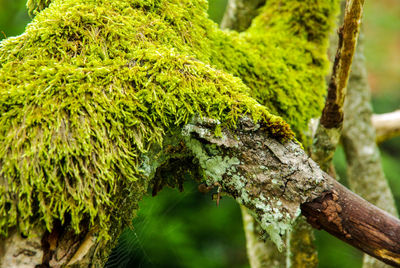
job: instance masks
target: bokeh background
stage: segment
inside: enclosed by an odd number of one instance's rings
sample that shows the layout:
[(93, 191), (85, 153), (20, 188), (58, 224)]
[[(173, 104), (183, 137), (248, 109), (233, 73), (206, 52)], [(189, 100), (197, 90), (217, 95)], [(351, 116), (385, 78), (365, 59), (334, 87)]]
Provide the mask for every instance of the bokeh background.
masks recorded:
[[(164, 267), (217, 268), (223, 267), (240, 268), (249, 267), (245, 252), (245, 243), (240, 210), (237, 204), (230, 198), (226, 197), (221, 200), (219, 207), (212, 201), (211, 194), (204, 195), (198, 192), (196, 183), (187, 181), (184, 186), (184, 190), (181, 194), (177, 189), (164, 189), (154, 198), (149, 195), (141, 202), (139, 214), (133, 221), (133, 229), (125, 231), (120, 239), (120, 244), (110, 260), (108, 267)], [(383, 113), (400, 109), (400, 0), (373, 0), (366, 2), (364, 17), (365, 49), (370, 83), (373, 95), (372, 105), (375, 113)], [(322, 231), (316, 231), (316, 243), (319, 250), (320, 267), (327, 268), (335, 267), (350, 268), (361, 267), (361, 253)], [(21, 34), (31, 19), (26, 10), (25, 5), (26, 0), (0, 0), (0, 39)], [(384, 169), (396, 199), (397, 207), (400, 207), (400, 138), (394, 138), (380, 145)], [(222, 17), (227, 0), (209, 0), (209, 17), (219, 24)], [(340, 147), (335, 156), (335, 165), (343, 183), (346, 184), (346, 163), (343, 151)]]

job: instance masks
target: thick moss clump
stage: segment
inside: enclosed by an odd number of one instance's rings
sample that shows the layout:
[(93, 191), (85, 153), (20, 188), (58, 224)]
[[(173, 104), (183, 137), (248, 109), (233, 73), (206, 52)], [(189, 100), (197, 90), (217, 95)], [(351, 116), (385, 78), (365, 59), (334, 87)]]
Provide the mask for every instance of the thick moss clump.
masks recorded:
[(149, 178), (140, 168), (142, 163), (141, 156), (154, 144), (162, 144), (165, 135), (190, 121), (193, 116), (207, 117), (219, 120), (225, 126), (234, 127), (238, 116), (247, 115), (258, 121), (263, 121), (271, 135), (279, 139), (292, 139), (293, 133), (286, 122), (299, 134), (305, 129), (310, 118), (318, 115), (323, 102), (326, 62), (324, 54), (328, 32), (338, 1), (269, 1), (261, 15), (249, 30), (241, 34), (222, 31), (206, 17), (207, 2), (200, 0), (36, 0), (29, 0), (29, 8), (40, 10), (23, 35), (3, 41), (0, 45), (0, 233), (5, 235), (8, 227), (17, 225), (26, 233), (32, 225), (45, 223), (50, 230), (55, 219), (67, 220), (78, 233), (82, 220), (90, 220), (91, 224), (100, 225), (101, 236), (108, 237), (110, 217), (118, 207), (120, 189), (130, 188), (132, 200), (137, 201), (145, 190)]

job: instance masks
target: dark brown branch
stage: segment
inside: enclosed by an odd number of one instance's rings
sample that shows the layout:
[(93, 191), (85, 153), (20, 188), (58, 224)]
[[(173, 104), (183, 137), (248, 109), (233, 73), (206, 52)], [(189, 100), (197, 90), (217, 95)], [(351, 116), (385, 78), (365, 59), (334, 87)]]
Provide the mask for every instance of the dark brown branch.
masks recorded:
[(333, 179), (331, 180), (333, 188), (311, 202), (301, 204), (302, 214), (307, 217), (308, 222), (314, 227), (318, 229), (323, 229), (338, 238), (370, 255), (396, 267), (400, 267), (400, 221), (384, 211), (374, 206), (352, 192)]

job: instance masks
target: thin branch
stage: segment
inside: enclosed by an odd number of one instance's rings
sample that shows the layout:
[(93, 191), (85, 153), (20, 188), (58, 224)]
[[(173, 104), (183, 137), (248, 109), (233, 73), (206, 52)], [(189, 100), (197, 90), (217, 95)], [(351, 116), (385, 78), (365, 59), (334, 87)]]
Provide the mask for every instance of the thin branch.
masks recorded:
[(309, 203), (306, 203), (301, 206), (302, 214), (306, 216), (308, 221), (312, 224), (314, 228), (323, 229), (345, 242), (386, 263), (400, 268), (400, 221), (384, 211), (374, 206), (347, 189), (332, 178), (330, 181), (332, 184), (332, 190), (323, 194), (322, 196)]
[(400, 110), (398, 110), (390, 113), (380, 114), (374, 114), (372, 117), (372, 122), (374, 129), (375, 127), (376, 135), (376, 139), (377, 143), (380, 143), (391, 138), (398, 136), (400, 136)]
[(346, 93), (346, 89), (353, 57), (355, 50), (360, 28), (364, 0), (348, 0), (346, 3), (343, 26), (339, 28), (338, 32), (339, 38), (339, 43), (333, 67), (332, 75), (328, 90), (328, 95), (326, 101), (314, 141), (313, 155), (313, 159), (319, 163), (324, 170), (327, 170), (330, 165), (334, 152), (339, 141), (343, 120), (343, 105)]

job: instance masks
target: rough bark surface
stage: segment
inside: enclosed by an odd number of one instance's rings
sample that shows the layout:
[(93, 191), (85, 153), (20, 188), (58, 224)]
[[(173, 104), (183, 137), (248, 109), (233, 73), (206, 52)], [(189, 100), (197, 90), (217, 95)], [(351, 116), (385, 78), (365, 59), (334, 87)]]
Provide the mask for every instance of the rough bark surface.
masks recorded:
[[(191, 139), (185, 142), (192, 149), (202, 168), (206, 170), (209, 185), (219, 183), (223, 191), (234, 197), (237, 201), (249, 209), (253, 215), (280, 249), (285, 245), (282, 238), (291, 228), (292, 223), (300, 215), (299, 204), (314, 199), (329, 188), (328, 175), (320, 170), (318, 166), (308, 157), (298, 144), (292, 141), (282, 144), (266, 135), (264, 128), (248, 119), (242, 119), (235, 131), (223, 130), (223, 138), (217, 138), (213, 133), (217, 123), (207, 122), (199, 122), (186, 126), (185, 135)], [(212, 144), (217, 145), (219, 151), (216, 156), (206, 152)], [(212, 164), (217, 164), (218, 170), (209, 169)], [(226, 166), (227, 162), (233, 164), (221, 170), (220, 166)], [(204, 145), (207, 140), (211, 145)], [(193, 145), (192, 140), (198, 141)]]
[[(372, 109), (370, 102), (370, 89), (368, 83), (363, 52), (363, 36), (360, 34), (357, 50), (353, 62), (344, 109), (345, 112), (343, 130), (341, 139), (345, 150), (347, 162), (347, 176), (350, 187), (350, 189), (368, 201), (393, 215), (398, 216), (393, 196), (383, 171), (380, 159), (379, 150), (375, 142), (375, 131), (371, 123)], [(375, 259), (367, 255), (364, 255), (364, 268), (383, 267), (388, 267)]]
[[(242, 207), (242, 214), (245, 225), (244, 230), (246, 237), (246, 245), (249, 262), (252, 268), (287, 267), (317, 267), (318, 261), (316, 248), (313, 243), (314, 239), (314, 235), (312, 230), (304, 220), (300, 220), (294, 225), (295, 227), (286, 238), (286, 250), (283, 252), (279, 252), (274, 244), (269, 240), (262, 240), (259, 233), (261, 228), (256, 220)], [(240, 32), (246, 30), (250, 25), (252, 20), (258, 13), (258, 9), (267, 1), (263, 0), (242, 1), (244, 0), (229, 0), (223, 19), (221, 23), (221, 28), (236, 30)]]
[(306, 216), (308, 221), (315, 228), (321, 228), (349, 244), (387, 263), (396, 267), (400, 267), (400, 221), (384, 211), (374, 206), (347, 189), (336, 181), (332, 180), (332, 190), (324, 193), (322, 196), (310, 203), (304, 203), (302, 206), (302, 214)]
[[(295, 142), (289, 142), (282, 144), (265, 136), (262, 126), (253, 124), (249, 119), (243, 119), (234, 132), (224, 129), (222, 133), (222, 137), (218, 138), (212, 133), (216, 123), (210, 122), (199, 122), (187, 126), (184, 137), (192, 137), (187, 142), (192, 149), (202, 168), (207, 168), (210, 176), (209, 184), (219, 183), (223, 191), (232, 196), (249, 209), (254, 217), (260, 222), (263, 229), (268, 232), (279, 247), (282, 242), (279, 238), (283, 237), (288, 230), (286, 224), (293, 221), (296, 216), (297, 202), (302, 203), (301, 207), (303, 215), (307, 217), (307, 221), (315, 228), (321, 228), (350, 244), (394, 266), (400, 266), (400, 221), (392, 216), (364, 200), (341, 185), (334, 179), (319, 169), (315, 169), (316, 165)], [(233, 157), (237, 159), (231, 167), (217, 170), (222, 179), (216, 180), (215, 171), (210, 164), (215, 161), (216, 157), (224, 160), (217, 166), (223, 166)], [(203, 141), (200, 149), (189, 144), (192, 139)], [(211, 150), (213, 144), (218, 146), (218, 152)], [(315, 195), (320, 195), (311, 201), (306, 200)]]

